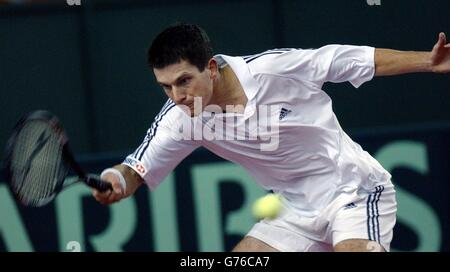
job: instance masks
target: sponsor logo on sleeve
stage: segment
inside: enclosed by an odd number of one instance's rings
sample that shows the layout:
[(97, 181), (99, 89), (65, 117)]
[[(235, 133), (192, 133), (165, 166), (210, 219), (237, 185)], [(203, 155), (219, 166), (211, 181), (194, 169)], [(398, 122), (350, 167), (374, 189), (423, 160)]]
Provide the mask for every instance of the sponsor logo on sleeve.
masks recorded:
[(147, 172), (146, 169), (142, 163), (137, 160), (133, 158), (127, 157), (124, 161), (124, 163), (129, 165), (130, 166), (140, 174), (143, 175)]

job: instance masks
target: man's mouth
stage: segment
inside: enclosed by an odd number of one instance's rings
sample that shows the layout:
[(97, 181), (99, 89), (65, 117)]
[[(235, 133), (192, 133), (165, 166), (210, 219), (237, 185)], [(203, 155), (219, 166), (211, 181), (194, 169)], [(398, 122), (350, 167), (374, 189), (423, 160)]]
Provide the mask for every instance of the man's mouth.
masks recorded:
[(189, 102), (191, 103), (182, 104), (190, 108), (193, 108), (194, 104), (194, 102)]

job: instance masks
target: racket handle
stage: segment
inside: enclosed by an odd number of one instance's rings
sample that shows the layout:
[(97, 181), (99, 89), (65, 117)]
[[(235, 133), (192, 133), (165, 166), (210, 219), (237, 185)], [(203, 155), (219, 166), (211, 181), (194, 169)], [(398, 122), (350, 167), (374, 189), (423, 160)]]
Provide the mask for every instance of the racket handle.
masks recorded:
[(101, 180), (98, 176), (88, 175), (85, 180), (86, 184), (91, 187), (96, 189), (101, 192), (104, 192), (109, 190), (113, 190), (112, 187), (111, 183)]

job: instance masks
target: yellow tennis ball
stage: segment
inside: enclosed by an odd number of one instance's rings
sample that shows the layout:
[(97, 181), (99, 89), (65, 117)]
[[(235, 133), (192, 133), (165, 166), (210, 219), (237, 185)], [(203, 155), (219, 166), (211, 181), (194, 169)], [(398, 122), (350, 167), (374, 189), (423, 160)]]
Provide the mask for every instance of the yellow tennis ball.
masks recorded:
[(256, 200), (253, 206), (253, 214), (256, 219), (261, 219), (266, 218), (273, 219), (277, 217), (280, 212), (282, 208), (282, 206), (279, 195), (273, 194), (269, 194), (267, 195), (262, 197)]

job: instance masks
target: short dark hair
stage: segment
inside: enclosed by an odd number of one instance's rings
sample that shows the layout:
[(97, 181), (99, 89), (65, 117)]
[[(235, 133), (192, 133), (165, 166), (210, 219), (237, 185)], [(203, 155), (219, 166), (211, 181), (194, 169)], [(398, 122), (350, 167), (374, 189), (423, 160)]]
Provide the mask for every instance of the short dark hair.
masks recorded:
[(196, 25), (190, 24), (175, 24), (165, 29), (156, 36), (148, 50), (148, 63), (151, 69), (152, 68), (160, 69), (172, 64), (178, 63), (183, 60), (187, 61), (191, 64), (197, 67), (200, 72), (204, 70), (208, 62), (213, 56), (213, 52), (209, 37), (208, 36), (205, 31)]

